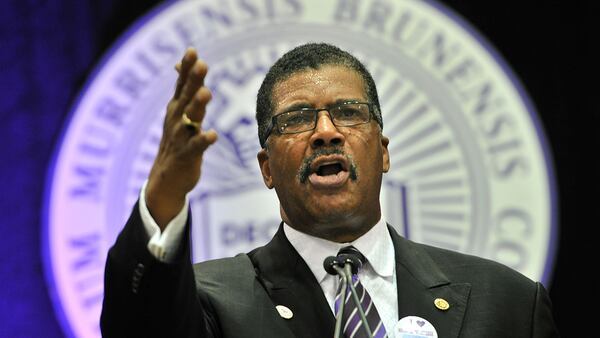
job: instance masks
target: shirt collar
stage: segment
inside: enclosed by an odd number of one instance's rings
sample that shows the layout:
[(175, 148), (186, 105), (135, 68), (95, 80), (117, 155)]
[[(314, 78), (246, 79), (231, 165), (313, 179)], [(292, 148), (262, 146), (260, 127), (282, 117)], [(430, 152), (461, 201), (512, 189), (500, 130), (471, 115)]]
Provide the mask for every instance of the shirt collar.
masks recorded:
[(381, 218), (367, 233), (350, 243), (339, 243), (327, 240), (306, 234), (295, 229), (284, 223), (284, 232), (289, 241), (306, 263), (320, 284), (328, 274), (323, 267), (323, 262), (326, 257), (331, 256), (335, 256), (340, 249), (345, 246), (352, 245), (362, 253), (375, 273), (383, 277), (392, 277), (394, 270), (394, 249), (390, 234), (384, 221)]

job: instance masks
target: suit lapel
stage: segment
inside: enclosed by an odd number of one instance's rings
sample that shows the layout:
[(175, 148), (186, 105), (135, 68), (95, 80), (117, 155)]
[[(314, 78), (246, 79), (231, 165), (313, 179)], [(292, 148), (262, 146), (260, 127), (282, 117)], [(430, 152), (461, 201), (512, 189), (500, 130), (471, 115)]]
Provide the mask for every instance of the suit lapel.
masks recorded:
[(284, 234), (282, 225), (274, 237), (266, 246), (256, 250), (249, 254), (257, 272), (257, 277), (264, 286), (273, 302), (273, 306), (284, 305), (292, 311), (293, 315), (290, 319), (282, 319), (287, 325), (291, 332), (297, 337), (311, 337), (328, 336), (332, 334), (334, 330), (335, 320), (320, 286), (312, 273), (304, 261), (289, 242)]
[[(249, 255), (256, 269), (258, 281), (263, 285), (274, 305), (284, 305), (294, 313), (291, 319), (281, 319), (290, 330), (290, 336), (301, 337), (313, 337), (328, 336), (334, 331), (335, 319), (316, 279), (306, 264), (289, 242), (281, 226), (274, 237), (266, 246), (254, 251)], [(419, 316), (429, 321), (437, 330), (438, 336), (449, 337), (457, 337), (460, 331), (470, 292), (470, 284), (452, 283), (433, 260), (422, 246), (405, 239), (398, 235), (394, 229), (389, 227), (395, 251), (398, 305), (399, 319), (408, 316)], [(447, 301), (451, 307), (444, 311), (437, 308), (434, 303), (435, 298), (441, 298)]]
[[(407, 240), (398, 235), (394, 229), (388, 226), (390, 231), (395, 250), (399, 319), (408, 316), (417, 316), (428, 320), (436, 329), (439, 337), (457, 337), (460, 331), (470, 291), (470, 284), (459, 284), (451, 282), (427, 253), (424, 247)], [(447, 301), (451, 307), (444, 311), (437, 308), (434, 303), (436, 298), (441, 298)]]

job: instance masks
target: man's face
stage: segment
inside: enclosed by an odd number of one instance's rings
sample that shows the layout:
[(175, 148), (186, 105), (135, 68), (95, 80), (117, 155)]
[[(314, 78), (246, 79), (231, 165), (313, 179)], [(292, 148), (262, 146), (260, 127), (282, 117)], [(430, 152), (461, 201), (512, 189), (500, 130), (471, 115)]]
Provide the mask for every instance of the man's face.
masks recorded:
[[(372, 118), (369, 123), (348, 127), (335, 127), (326, 110), (318, 113), (316, 129), (295, 134), (280, 134), (275, 130), (267, 140), (267, 150), (260, 150), (258, 157), (265, 184), (270, 188), (274, 188), (280, 200), (282, 219), (297, 230), (323, 238), (340, 242), (350, 241), (368, 231), (381, 217), (379, 201), (382, 173), (389, 170), (388, 139), (382, 136), (377, 122)], [(307, 108), (323, 108), (350, 101), (367, 102), (364, 83), (359, 74), (351, 69), (341, 66), (326, 65), (317, 70), (308, 70), (296, 73), (287, 79), (276, 84), (273, 90), (274, 114), (300, 107)]]

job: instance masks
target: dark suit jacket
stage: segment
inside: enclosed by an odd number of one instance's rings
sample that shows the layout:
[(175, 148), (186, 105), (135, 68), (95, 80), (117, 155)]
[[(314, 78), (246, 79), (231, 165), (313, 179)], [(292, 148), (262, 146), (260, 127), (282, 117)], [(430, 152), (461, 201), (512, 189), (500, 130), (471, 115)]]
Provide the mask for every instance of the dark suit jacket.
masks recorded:
[[(150, 254), (146, 246), (148, 240), (136, 205), (130, 218), (115, 244), (109, 252), (105, 275), (105, 291), (101, 322), (103, 337), (327, 337), (333, 336), (335, 319), (319, 285), (309, 268), (288, 241), (281, 227), (269, 244), (244, 255), (191, 265), (187, 237), (176, 262), (172, 264), (161, 263)], [(427, 319), (436, 328), (439, 337), (557, 337), (548, 296), (543, 286), (504, 266), (489, 260), (415, 243), (403, 238), (389, 227), (395, 250), (399, 313), (399, 318), (412, 315)], [(291, 319), (282, 319), (274, 307), (279, 304), (287, 306), (294, 313)], [(442, 298), (448, 301), (450, 308), (444, 312), (433, 305), (436, 298)]]

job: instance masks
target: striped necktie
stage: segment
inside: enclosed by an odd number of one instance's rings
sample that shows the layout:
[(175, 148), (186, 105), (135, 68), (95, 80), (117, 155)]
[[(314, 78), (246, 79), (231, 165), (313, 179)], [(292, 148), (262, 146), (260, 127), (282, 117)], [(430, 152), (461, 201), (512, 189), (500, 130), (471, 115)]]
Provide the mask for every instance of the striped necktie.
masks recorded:
[[(366, 331), (354, 299), (351, 293), (350, 287), (348, 284), (344, 303), (342, 327), (342, 331), (345, 338), (370, 338)], [(370, 296), (360, 281), (356, 273), (352, 277), (352, 282), (356, 291), (366, 318), (369, 327), (374, 337), (380, 338), (387, 337), (385, 328), (376, 308)], [(335, 298), (335, 311), (337, 316), (341, 303), (342, 287), (342, 282)]]

